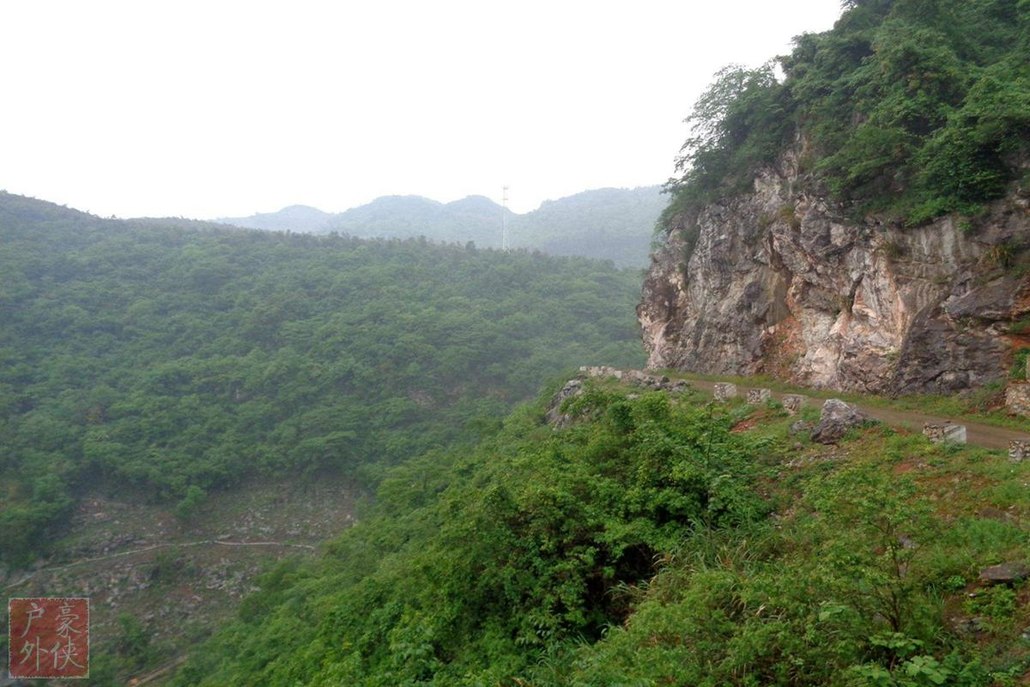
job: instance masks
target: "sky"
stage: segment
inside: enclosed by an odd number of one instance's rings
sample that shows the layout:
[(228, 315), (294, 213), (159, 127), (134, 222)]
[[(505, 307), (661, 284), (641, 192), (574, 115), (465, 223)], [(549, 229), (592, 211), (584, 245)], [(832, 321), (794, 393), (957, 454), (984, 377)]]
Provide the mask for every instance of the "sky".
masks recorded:
[(164, 216), (212, 218), (274, 211), (291, 204), (308, 204), (334, 213), (390, 194), (417, 194), (445, 202), (476, 194), (499, 200), (508, 185), (508, 206), (518, 213), (587, 189), (662, 184), (673, 174), (676, 154), (689, 132), (683, 121), (717, 69), (731, 63), (755, 66), (789, 50), (793, 35), (829, 29), (840, 13), (839, 0), (735, 0), (511, 1), (408, 0), (314, 1), (4, 0), (0, 5), (0, 93), (0, 188), (106, 216)]

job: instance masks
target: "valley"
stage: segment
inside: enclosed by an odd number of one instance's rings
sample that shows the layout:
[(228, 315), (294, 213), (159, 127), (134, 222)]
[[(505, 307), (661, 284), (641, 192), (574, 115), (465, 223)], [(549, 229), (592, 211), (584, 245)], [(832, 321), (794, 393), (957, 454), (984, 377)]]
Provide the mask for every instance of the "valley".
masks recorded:
[[(273, 213), (206, 221), (183, 217), (119, 220), (0, 190), (0, 582), (10, 598), (2, 685), (21, 686), (12, 669), (75, 657), (76, 620), (89, 630), (89, 687), (332, 687), (759, 687), (1016, 687), (1030, 683), (1030, 3), (1025, 0), (844, 0), (832, 29), (795, 36), (786, 54), (719, 69), (685, 121), (690, 131), (665, 185), (585, 190), (520, 215), (481, 195), (443, 203), (421, 196), (387, 195), (337, 214), (298, 204)], [(363, 166), (318, 144), (309, 160), (331, 160), (310, 192), (344, 199), (425, 164), (444, 179), (445, 161), (396, 143), (414, 122), (351, 98), (351, 73), (337, 68), (330, 89), (348, 103), (290, 120), (297, 134), (324, 117), (326, 145), (372, 127), (347, 128), (345, 113), (394, 122), (390, 133)], [(227, 160), (207, 153), (165, 191), (187, 197), (207, 166), (220, 172), (218, 192), (263, 202), (247, 185), (285, 168), (298, 177), (308, 169), (251, 146), (269, 99), (233, 123), (253, 169), (220, 174)], [(433, 101), (439, 78), (463, 71), (471, 53), (434, 72), (435, 44), (415, 65), (387, 41), (398, 68), (388, 83), (416, 71), (419, 117), (438, 113), (478, 133), (515, 130)], [(573, 149), (569, 121), (537, 165), (554, 166), (565, 145), (594, 166), (632, 137), (623, 130)], [(585, 52), (557, 91), (566, 107), (597, 89), (622, 102), (612, 67), (589, 89), (590, 55)], [(299, 156), (303, 147), (283, 129), (268, 145)], [(376, 101), (388, 93), (363, 60)], [(228, 102), (219, 87), (190, 103)], [(577, 11), (569, 46), (587, 24)], [(557, 99), (532, 115), (565, 112)], [(407, 26), (398, 15), (388, 22), (391, 37)], [(205, 125), (220, 108), (196, 108)], [(472, 165), (476, 184), (493, 177)]]

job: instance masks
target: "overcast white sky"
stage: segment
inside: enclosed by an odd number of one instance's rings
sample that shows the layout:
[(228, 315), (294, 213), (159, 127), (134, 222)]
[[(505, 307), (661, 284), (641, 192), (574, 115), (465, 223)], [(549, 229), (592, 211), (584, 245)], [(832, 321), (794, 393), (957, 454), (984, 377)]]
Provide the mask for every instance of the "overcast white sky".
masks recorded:
[(829, 29), (839, 13), (839, 0), (593, 1), (402, 0), (242, 2), (219, 1), (4, 0), (0, 6), (0, 132), (0, 188), (72, 206), (100, 215), (216, 217), (272, 211), (297, 202), (336, 212), (388, 194), (419, 194), (446, 202), (476, 193), (500, 200), (501, 186), (510, 185), (510, 208), (523, 213), (550, 199), (604, 186), (629, 187), (662, 183), (673, 173), (673, 160), (688, 131), (682, 121), (716, 69), (733, 62), (754, 66), (788, 50), (793, 35)]

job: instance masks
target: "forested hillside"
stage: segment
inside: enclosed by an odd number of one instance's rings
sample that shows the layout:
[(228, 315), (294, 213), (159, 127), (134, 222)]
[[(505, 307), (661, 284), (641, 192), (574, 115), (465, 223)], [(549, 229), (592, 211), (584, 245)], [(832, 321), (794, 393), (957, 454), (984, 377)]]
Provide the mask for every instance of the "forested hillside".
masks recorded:
[(832, 31), (798, 37), (792, 54), (777, 59), (785, 78), (778, 80), (774, 62), (757, 69), (728, 66), (699, 100), (689, 121), (694, 127), (678, 162), (682, 175), (670, 183), (676, 200), (666, 217), (721, 197), (751, 190), (756, 173), (792, 148), (808, 183), (847, 205), (854, 214), (878, 210), (916, 225), (953, 210), (975, 215), (985, 202), (1004, 196), (1014, 180), (1027, 184), (1027, 161), (1030, 153), (1030, 4), (1024, 0), (845, 0), (845, 12)]
[(619, 266), (643, 266), (647, 264), (651, 241), (657, 219), (668, 202), (668, 197), (660, 193), (658, 187), (641, 187), (634, 189), (597, 189), (542, 203), (540, 207), (532, 212), (516, 216), (512, 222), (511, 242), (514, 247), (535, 248), (552, 255), (585, 255), (601, 259), (609, 259)]
[[(549, 395), (509, 416), (502, 431), (470, 452), (441, 452), (396, 468), (381, 482), (376, 513), (332, 542), (324, 559), (309, 566), (282, 566), (266, 575), (261, 591), (246, 601), (238, 620), (192, 656), (173, 684), (218, 686), (283, 685), (577, 685), (805, 685), (961, 686), (1014, 685), (1030, 666), (1025, 630), (1030, 621), (1024, 573), (1030, 504), (1024, 486), (1030, 463), (1013, 465), (999, 452), (931, 444), (923, 437), (870, 426), (849, 433), (838, 447), (813, 443), (809, 438), (815, 407), (791, 418), (779, 404), (715, 404), (699, 393), (648, 392), (610, 382), (586, 382), (585, 393), (564, 403), (571, 425), (557, 430), (543, 420)], [(1009, 583), (977, 580), (983, 567), (1011, 561)]]
[(202, 230), (106, 220), (17, 195), (0, 194), (0, 445), (0, 553), (15, 564), (46, 549), (78, 497), (90, 489), (138, 490), (142, 498), (166, 500), (185, 512), (203, 500), (207, 490), (227, 488), (247, 477), (336, 471), (373, 485), (384, 467), (457, 441), (468, 441), (495, 426), (512, 403), (533, 395), (548, 377), (585, 362), (641, 361), (632, 309), (638, 287), (635, 275), (593, 261), (440, 246), (423, 240), (378, 241), (220, 229)]
[[(440, 451), (392, 469), (379, 485), (374, 513), (331, 543), (321, 561), (273, 569), (233, 623), (194, 653), (173, 685), (313, 685), (692, 686), (988, 687), (1026, 684), (1030, 669), (1029, 462), (864, 421), (837, 437), (812, 441), (819, 410), (810, 406), (791, 416), (778, 402), (718, 402), (694, 391), (654, 391), (609, 380), (582, 379), (517, 410), (473, 451)], [(711, 336), (725, 345), (697, 364), (713, 368), (744, 345), (735, 326), (763, 332), (770, 309), (757, 296), (788, 268), (798, 270), (799, 295), (812, 295), (815, 276), (871, 277), (874, 260), (835, 264), (845, 220), (878, 211), (899, 231), (950, 211), (965, 213), (968, 234), (981, 207), (1026, 182), (1030, 3), (1025, 0), (849, 0), (833, 31), (800, 37), (781, 68), (726, 69), (699, 102), (666, 218), (673, 229), (708, 204), (715, 218), (730, 216), (737, 196), (759, 188), (784, 204), (799, 195), (827, 216), (795, 265), (774, 263), (772, 241), (758, 242), (756, 265), (739, 263), (732, 230), (685, 234), (669, 247), (662, 285), (650, 295), (666, 309), (648, 323), (664, 335), (683, 309), (676, 297), (693, 249), (723, 249), (693, 293), (701, 301), (719, 301), (720, 277), (749, 281)], [(805, 219), (771, 201), (746, 217), (748, 230), (775, 225), (804, 239)], [(867, 314), (881, 291), (859, 303), (854, 288), (849, 300), (824, 298), (826, 329), (839, 338), (849, 316)], [(784, 159), (791, 170), (778, 186), (755, 176)], [(897, 261), (908, 245), (899, 241), (887, 259)], [(1010, 298), (1017, 288), (1009, 280), (996, 290)], [(705, 332), (687, 328), (682, 337), (693, 342)], [(1021, 270), (1013, 260), (991, 270)], [(943, 339), (936, 331), (916, 348)], [(861, 362), (864, 349), (847, 352)]]

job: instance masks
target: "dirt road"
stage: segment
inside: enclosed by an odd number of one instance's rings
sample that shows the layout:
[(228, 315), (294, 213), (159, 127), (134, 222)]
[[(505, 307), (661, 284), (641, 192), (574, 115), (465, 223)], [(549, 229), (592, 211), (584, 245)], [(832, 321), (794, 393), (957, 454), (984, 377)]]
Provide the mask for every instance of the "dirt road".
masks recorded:
[[(891, 426), (904, 428), (921, 433), (924, 424), (928, 422), (942, 423), (947, 421), (966, 426), (967, 432), (967, 443), (988, 448), (1004, 450), (1008, 449), (1011, 441), (1017, 439), (1030, 439), (1030, 421), (1026, 430), (1021, 431), (978, 423), (961, 417), (953, 417), (935, 416), (907, 410), (869, 406), (857, 403), (861, 411), (870, 417), (882, 421)], [(694, 387), (710, 393), (716, 382), (691, 378), (685, 377)], [(738, 385), (738, 394), (745, 397), (749, 387)], [(812, 396), (811, 403), (821, 405), (823, 400)], [(778, 399), (787, 394), (773, 391), (773, 397)], [(791, 393), (804, 393), (800, 391)]]

